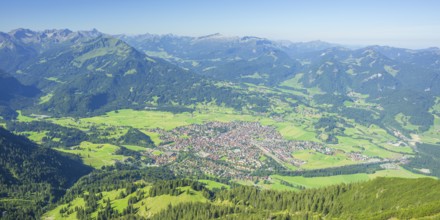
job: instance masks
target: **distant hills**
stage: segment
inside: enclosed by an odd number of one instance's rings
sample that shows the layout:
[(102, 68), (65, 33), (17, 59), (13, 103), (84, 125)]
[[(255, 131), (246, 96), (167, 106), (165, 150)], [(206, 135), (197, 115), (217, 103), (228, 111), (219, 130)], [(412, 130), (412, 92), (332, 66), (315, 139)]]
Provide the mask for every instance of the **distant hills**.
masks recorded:
[[(375, 113), (378, 117), (370, 117), (367, 121), (393, 124), (394, 116), (401, 113), (409, 117), (410, 122), (425, 130), (434, 122), (429, 110), (436, 102), (435, 96), (440, 95), (440, 48), (414, 50), (381, 46), (373, 46), (357, 49), (348, 49), (342, 46), (319, 41), (300, 43), (274, 41), (256, 37), (228, 37), (218, 34), (196, 37), (148, 34), (133, 36), (121, 35), (111, 36), (95, 30), (89, 31), (52, 30), (40, 31), (18, 29), (7, 33), (0, 33), (0, 67), (26, 85), (32, 85), (43, 91), (37, 107), (32, 107), (33, 111), (42, 112), (52, 115), (67, 115), (86, 116), (123, 108), (141, 109), (146, 108), (163, 108), (174, 111), (190, 111), (188, 107), (197, 103), (214, 101), (236, 109), (251, 108), (255, 111), (266, 112), (270, 105), (271, 97), (266, 94), (240, 89), (246, 83), (277, 88), (288, 85), (293, 78), (296, 82), (291, 88), (301, 91), (314, 90), (313, 99), (319, 109), (324, 104), (332, 106), (327, 111), (346, 114), (355, 119), (364, 119), (366, 115)], [(379, 105), (376, 109), (360, 109), (344, 106), (344, 102), (354, 102), (360, 94), (365, 96), (367, 101)]]
[(125, 41), (140, 51), (152, 56), (158, 56), (184, 68), (192, 70), (201, 75), (209, 76), (221, 80), (230, 80), (236, 82), (264, 83), (273, 86), (291, 77), (297, 72), (301, 65), (298, 61), (293, 58), (298, 55), (305, 53), (322, 50), (336, 46), (337, 45), (319, 41), (315, 41), (303, 43), (294, 43), (286, 41), (280, 42), (252, 36), (238, 37), (227, 37), (217, 33), (210, 35), (198, 37), (184, 37), (172, 35), (153, 35), (149, 34), (133, 36), (121, 35), (115, 35), (120, 39)]
[(280, 45), (266, 39), (254, 37), (227, 37), (217, 34), (199, 37), (182, 37), (171, 35), (160, 36), (146, 34), (148, 35), (130, 36), (116, 36), (145, 53), (154, 56), (158, 56), (184, 68), (191, 69), (200, 74), (222, 80), (230, 80), (238, 82), (244, 82), (274, 84), (278, 83), (288, 78), (295, 72), (299, 63), (294, 60), (284, 51)]
[(159, 56), (185, 68), (192, 69), (200, 74), (234, 81), (248, 81), (256, 83), (278, 83), (301, 72), (305, 74), (302, 81), (306, 87), (318, 86), (326, 92), (342, 92), (353, 91), (371, 94), (397, 90), (401, 87), (438, 94), (438, 78), (440, 58), (440, 49), (432, 48), (421, 50), (413, 50), (380, 46), (373, 46), (352, 50), (339, 45), (318, 41), (303, 43), (278, 42), (256, 37), (225, 37), (219, 34), (210, 35), (202, 37), (182, 37), (171, 35), (147, 35), (129, 36), (122, 35), (116, 36), (139, 50), (149, 54)]
[(151, 55), (159, 56), (184, 68), (190, 69), (201, 75), (208, 76), (217, 79), (267, 85), (271, 87), (277, 86), (285, 80), (295, 78), (299, 84), (295, 85), (297, 89), (309, 89), (318, 88), (322, 93), (314, 95), (314, 99), (317, 103), (333, 105), (332, 111), (347, 115), (348, 110), (354, 118), (362, 119), (367, 115), (369, 121), (377, 121), (370, 116), (375, 112), (366, 113), (352, 108), (348, 109), (343, 105), (344, 101), (354, 101), (353, 95), (360, 94), (367, 95), (368, 102), (377, 103), (383, 111), (380, 110), (379, 123), (393, 121), (396, 114), (401, 113), (411, 117), (410, 122), (425, 130), (433, 123), (433, 117), (428, 111), (436, 101), (434, 97), (440, 95), (440, 48), (433, 48), (414, 50), (381, 46), (372, 46), (356, 49), (349, 49), (342, 46), (319, 41), (303, 43), (280, 42), (254, 37), (225, 37), (219, 34), (210, 35), (202, 37), (182, 37), (171, 35), (152, 35), (148, 34), (135, 36), (117, 36), (139, 50)]

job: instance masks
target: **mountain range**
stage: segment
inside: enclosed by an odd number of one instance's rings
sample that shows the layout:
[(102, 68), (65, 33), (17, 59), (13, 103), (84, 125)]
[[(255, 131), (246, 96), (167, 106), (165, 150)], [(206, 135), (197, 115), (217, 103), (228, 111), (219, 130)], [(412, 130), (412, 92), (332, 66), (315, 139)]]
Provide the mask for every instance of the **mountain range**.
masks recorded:
[[(436, 103), (435, 97), (440, 94), (440, 49), (436, 48), (414, 50), (381, 46), (370, 46), (358, 49), (348, 49), (342, 46), (318, 41), (303, 43), (280, 42), (256, 37), (228, 37), (218, 34), (199, 37), (190, 37), (170, 35), (107, 35), (95, 30), (74, 32), (67, 29), (60, 30), (33, 31), (25, 29), (18, 29), (7, 33), (0, 33), (0, 68), (19, 80), (22, 84), (34, 86), (42, 91), (35, 107), (31, 107), (32, 111), (53, 115), (92, 115), (123, 108), (141, 109), (146, 108), (166, 108), (175, 111), (189, 111), (188, 107), (197, 103), (214, 101), (240, 110), (251, 106), (253, 110), (265, 112), (270, 106), (271, 95), (252, 92), (237, 88), (248, 83), (276, 88), (286, 86), (298, 90), (317, 89), (317, 93), (312, 95), (315, 102), (332, 106), (329, 111), (341, 113), (346, 111), (357, 112), (353, 118), (362, 118), (366, 114), (359, 109), (342, 106), (344, 101), (355, 102), (357, 94), (365, 95), (368, 102), (375, 103), (381, 107), (374, 109), (366, 109), (372, 114), (380, 115), (369, 120), (392, 121), (395, 115), (402, 113), (410, 118), (410, 122), (426, 130), (433, 122), (433, 118), (428, 109)], [(291, 96), (306, 103), (299, 97)], [(296, 83), (291, 85), (293, 79)]]
[(39, 109), (53, 115), (67, 114), (76, 115), (85, 115), (90, 113), (103, 112), (115, 109), (126, 108), (142, 109), (149, 105), (163, 107), (170, 106), (174, 102), (180, 105), (188, 105), (205, 101), (209, 102), (215, 100), (220, 103), (228, 103), (232, 105), (240, 105), (241, 101), (237, 100), (240, 95), (229, 89), (218, 86), (212, 81), (159, 58), (153, 58), (142, 53), (120, 40), (96, 31), (84, 32), (74, 32), (67, 30), (58, 30), (38, 32), (22, 29), (18, 29), (7, 34), (2, 33), (0, 52), (2, 57), (9, 58), (0, 63), (0, 68), (11, 73), (24, 84), (34, 85), (43, 91), (46, 96), (50, 98), (39, 104)]

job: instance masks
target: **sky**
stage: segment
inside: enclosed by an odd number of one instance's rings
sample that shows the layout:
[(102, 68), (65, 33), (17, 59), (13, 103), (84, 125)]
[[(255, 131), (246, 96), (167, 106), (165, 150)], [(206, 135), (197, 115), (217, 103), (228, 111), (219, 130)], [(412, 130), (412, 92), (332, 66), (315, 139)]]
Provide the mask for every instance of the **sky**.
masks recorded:
[(274, 0), (145, 0), (0, 0), (0, 32), (6, 32), (19, 28), (28, 28), (34, 30), (56, 29), (65, 28), (73, 30), (90, 30), (95, 28), (102, 32), (110, 34), (142, 34), (146, 33), (157, 34), (171, 34), (190, 36), (200, 36), (216, 33), (220, 33), (227, 36), (254, 36), (268, 38), (274, 40), (289, 40), (295, 42), (300, 42), (318, 40), (350, 45), (385, 45), (417, 49), (429, 47), (440, 47), (440, 0)]

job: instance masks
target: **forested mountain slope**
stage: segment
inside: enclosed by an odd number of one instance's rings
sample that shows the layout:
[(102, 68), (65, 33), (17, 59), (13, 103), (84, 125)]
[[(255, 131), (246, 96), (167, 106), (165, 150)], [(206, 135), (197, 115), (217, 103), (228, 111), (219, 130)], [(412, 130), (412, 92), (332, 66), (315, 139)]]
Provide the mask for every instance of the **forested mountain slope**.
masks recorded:
[[(86, 219), (95, 217), (99, 219), (131, 218), (148, 219), (276, 219), (386, 219), (394, 218), (403, 219), (437, 216), (440, 212), (439, 200), (440, 184), (439, 180), (427, 179), (378, 178), (372, 181), (347, 185), (337, 185), (319, 189), (312, 189), (296, 192), (262, 190), (255, 187), (234, 185), (231, 189), (208, 188), (205, 184), (195, 181), (184, 179), (175, 179), (170, 176), (160, 176), (160, 171), (155, 168), (141, 171), (122, 171), (118, 173), (103, 172), (90, 175), (81, 179), (66, 196), (57, 208), (45, 214), (46, 218), (61, 216), (68, 218)], [(86, 201), (87, 206), (80, 205), (82, 200)], [(85, 191), (94, 192), (91, 196)], [(115, 181), (110, 181), (110, 176)]]
[(41, 214), (43, 207), (57, 200), (63, 195), (65, 190), (73, 184), (78, 179), (91, 171), (90, 167), (83, 165), (81, 161), (76, 157), (60, 154), (59, 152), (46, 148), (42, 148), (23, 137), (15, 135), (0, 127), (0, 209), (6, 219), (23, 219), (37, 217)]
[[(136, 50), (121, 40), (100, 33), (95, 30), (88, 32), (73, 32), (69, 30), (57, 30), (38, 32), (28, 30), (18, 29), (7, 34), (2, 33), (0, 52), (1, 57), (15, 59), (18, 64), (10, 66), (12, 61), (7, 61), (0, 63), (0, 68), (5, 68), (21, 81), (27, 84), (33, 84), (45, 92), (44, 96), (41, 100), (40, 105), (34, 109), (53, 115), (83, 115), (94, 114), (122, 108), (142, 109), (146, 107), (167, 107), (179, 112), (179, 106), (190, 105), (195, 103), (216, 101), (219, 105), (224, 104), (237, 108), (247, 103), (257, 103), (262, 101), (257, 97), (244, 99), (241, 94), (228, 88), (217, 86), (215, 82), (178, 67), (158, 58), (152, 58)], [(24, 48), (27, 50), (21, 50), (17, 48)]]
[(1, 70), (0, 71), (0, 116), (6, 119), (10, 119), (16, 117), (17, 113), (15, 112), (16, 110), (32, 104), (33, 102), (32, 98), (36, 97), (41, 93), (38, 89), (32, 86), (26, 86), (22, 84), (15, 78), (9, 74)]
[[(172, 35), (156, 35), (144, 34), (146, 35), (131, 36), (119, 35), (118, 37), (139, 50), (153, 56), (158, 56), (168, 60), (182, 67), (193, 70), (198, 74), (212, 77), (217, 79), (228, 80), (235, 82), (246, 82), (258, 84), (261, 83), (270, 85), (274, 85), (290, 77), (297, 70), (299, 63), (290, 57), (283, 49), (288, 47), (283, 47), (279, 44), (263, 38), (253, 37), (249, 36), (243, 37), (227, 37), (220, 34), (215, 34), (198, 37), (183, 37)], [(288, 45), (293, 48), (292, 44)]]

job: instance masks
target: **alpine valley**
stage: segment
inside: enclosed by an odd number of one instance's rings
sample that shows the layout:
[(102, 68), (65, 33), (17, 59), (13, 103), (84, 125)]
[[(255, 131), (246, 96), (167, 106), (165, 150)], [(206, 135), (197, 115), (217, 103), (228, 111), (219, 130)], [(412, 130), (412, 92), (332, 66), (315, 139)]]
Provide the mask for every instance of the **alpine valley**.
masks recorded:
[(351, 47), (319, 41), (295, 43), (287, 41), (276, 41), (251, 36), (232, 37), (215, 34), (199, 37), (168, 35), (109, 35), (94, 29), (90, 31), (75, 31), (60, 29), (38, 31), (18, 29), (0, 34), (0, 219), (311, 219), (440, 219), (440, 76), (440, 48), (431, 48), (416, 50), (383, 46)]

